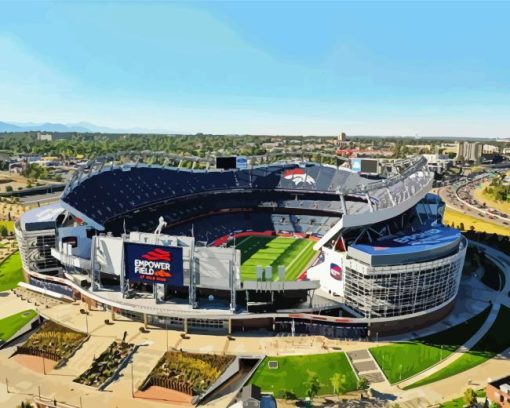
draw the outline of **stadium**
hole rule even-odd
[[[429,193],[434,179],[423,157],[380,163],[375,160],[354,159],[334,165],[311,162],[303,159],[271,161],[268,157],[233,157],[216,159],[186,158],[192,169],[179,165],[185,159],[158,153],[120,153],[92,160],[76,172],[57,203],[27,211],[15,225],[27,283],[41,290],[55,292],[70,300],[81,300],[93,307],[105,309],[145,323],[187,332],[286,332],[294,334],[317,334],[345,338],[375,337],[408,331],[429,325],[441,319],[451,311],[458,292],[467,244],[460,232],[442,225],[444,205],[438,197]]]

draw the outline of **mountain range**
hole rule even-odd
[[[69,124],[55,123],[27,123],[5,122],[0,121],[0,133],[11,132],[26,132],[30,131],[49,132],[68,132],[91,133],[145,133],[143,134],[151,133],[176,134],[180,132],[170,132],[159,129],[134,128],[124,129],[119,129],[99,126],[86,122],[82,122]]]

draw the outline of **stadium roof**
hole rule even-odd
[[[390,237],[384,237],[375,241],[371,244],[355,244],[350,246],[348,250],[349,255],[372,266],[392,265],[421,262],[437,258],[443,256],[458,246],[461,238],[461,234],[459,230],[439,225],[434,225],[412,233],[405,233]]]

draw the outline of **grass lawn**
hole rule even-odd
[[[307,396],[307,388],[305,384],[309,382],[316,375],[321,385],[319,395],[329,395],[333,394],[333,388],[330,381],[331,377],[336,373],[341,373],[345,375],[346,379],[342,391],[344,393],[357,389],[357,380],[344,353],[330,353],[328,354],[298,356],[276,357],[266,357],[255,373],[250,382],[259,386],[263,392],[273,392],[277,397],[282,390],[293,392],[298,398],[303,398]],[[267,366],[269,361],[278,361],[278,369],[271,369]]]
[[[392,384],[406,379],[423,371],[447,357],[474,335],[486,319],[491,310],[488,306],[484,311],[463,323],[436,334],[412,341],[371,348],[369,350],[388,379]]]
[[[3,261],[0,265],[0,291],[4,291],[9,290],[17,286],[19,282],[23,280],[22,267],[21,260],[19,252],[15,252]]]
[[[296,280],[315,254],[313,247],[314,242],[310,240],[282,237],[247,236],[236,243],[236,247],[241,250],[241,278],[243,281],[248,280],[256,280],[256,267],[260,266],[264,267],[269,266],[273,266],[273,281],[279,281],[278,270],[278,265],[285,265],[286,271],[284,280],[288,281],[292,281]]]
[[[484,232],[489,233],[495,233],[501,235],[510,236],[510,228],[508,227],[497,225],[471,216],[454,210],[448,207],[446,207],[444,215],[444,225],[450,225],[453,223],[456,228],[462,223],[464,224],[464,229],[469,230],[473,226],[476,231]]]
[[[14,223],[13,221],[1,220],[0,221],[0,227],[3,226],[5,226],[8,231],[12,233],[13,231],[14,233]]]
[[[33,310],[29,309],[7,317],[0,320],[0,342],[5,342],[9,340],[12,336],[26,324],[38,314]]]
[[[406,389],[414,388],[447,378],[467,370],[485,362],[510,346],[510,330],[508,330],[508,323],[510,320],[510,309],[502,305],[501,308],[493,325],[482,339],[470,350],[447,366],[435,373],[405,388]]]

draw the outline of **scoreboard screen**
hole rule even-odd
[[[143,282],[155,284],[165,284],[175,286],[183,286],[183,252],[181,247],[174,247],[126,242],[124,242],[124,250],[125,274],[126,278],[133,282]]]
[[[361,161],[361,172],[364,173],[378,173],[378,162],[377,160],[363,159]]]
[[[234,156],[230,157],[217,157],[216,160],[216,168],[219,169],[226,169],[224,170],[232,169],[236,169],[237,167],[237,158]]]

